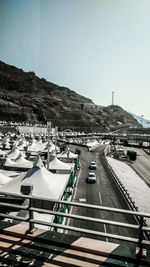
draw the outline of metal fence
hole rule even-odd
[[[150,246],[150,228],[145,223],[145,218],[150,218],[150,214],[141,212],[126,210],[107,207],[94,205],[86,204],[75,202],[71,202],[59,200],[37,197],[30,195],[26,195],[9,193],[5,192],[0,192],[1,200],[4,196],[5,200],[7,197],[20,198],[24,200],[28,198],[28,205],[19,205],[15,204],[5,203],[0,200],[0,207],[5,207],[10,209],[25,210],[28,212],[27,218],[26,218],[11,214],[6,214],[1,212],[0,215],[1,219],[7,218],[20,221],[27,222],[29,225],[29,231],[33,230],[35,224],[37,224],[51,227],[55,227],[63,229],[82,233],[95,235],[97,236],[115,239],[137,244],[139,248],[143,249],[143,246]],[[33,207],[32,202],[33,200],[42,201],[46,201],[50,203],[55,203],[54,207],[60,207],[60,205],[64,205],[77,207],[95,209],[101,211],[114,212],[116,213],[130,215],[138,218],[139,224],[134,224],[124,223],[116,221],[106,220],[100,218],[96,218],[83,216],[62,212],[55,210],[46,209]],[[104,224],[118,227],[122,227],[136,230],[138,238],[136,238],[108,233],[85,229],[72,226],[59,224],[54,222],[54,220],[50,222],[38,220],[34,219],[34,212],[47,214],[55,216],[63,216],[63,217],[86,221],[89,222]]]

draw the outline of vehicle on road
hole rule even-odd
[[[97,169],[97,165],[96,162],[92,161],[90,164],[89,169]]]
[[[95,173],[90,172],[86,180],[87,183],[96,183],[96,177]]]
[[[79,149],[75,149],[75,154],[81,155],[79,154],[81,154],[81,150]]]

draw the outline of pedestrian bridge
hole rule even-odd
[[[39,198],[30,195],[26,195],[0,192],[1,199],[0,202],[1,211],[0,216],[0,259],[2,266],[72,266],[98,266],[102,264],[102,266],[150,266],[150,236],[149,238],[150,228],[145,223],[145,218],[150,218],[150,214],[143,213],[135,211],[121,209],[117,209],[108,207],[59,200]],[[57,208],[52,210],[48,209],[36,208],[31,204],[37,200],[55,202],[56,206],[59,205],[77,206],[81,208],[84,207],[91,209],[101,210],[107,212],[113,212],[125,214],[132,216],[135,218],[136,223],[134,224],[112,221],[101,218],[95,218],[62,212],[59,212]],[[135,232],[135,237],[125,236],[107,232],[103,232],[75,227],[67,224],[59,224],[54,221],[51,222],[38,220],[34,218],[34,211],[43,214],[52,214],[55,216],[60,216],[77,220],[84,220],[88,222],[96,222],[100,224],[104,224],[129,229],[133,229]],[[10,204],[2,201],[3,197],[16,198],[28,199],[28,205]],[[3,212],[11,208],[28,212],[28,216],[24,218],[15,214]],[[37,225],[49,226],[49,230],[38,228]],[[87,236],[91,234],[91,238]],[[60,233],[59,229],[63,230]],[[107,243],[105,240],[107,237]]]

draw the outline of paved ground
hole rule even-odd
[[[64,234],[57,233],[38,229],[32,234],[26,233],[27,228],[22,225],[17,225],[11,226],[5,223],[0,223],[0,266],[7,266],[11,267],[18,266],[34,266],[41,267],[63,266],[67,267],[78,266],[88,267],[105,266],[134,266],[133,261],[139,262],[137,258],[132,256],[127,246],[121,246],[118,244],[91,239],[81,237],[81,238]]]
[[[120,192],[114,183],[110,174],[105,166],[104,158],[103,154],[104,146],[101,146],[94,151],[88,152],[86,148],[82,148],[81,151],[80,161],[81,165],[76,191],[74,195],[74,201],[90,204],[115,208],[124,209],[128,208]],[[74,220],[70,219],[68,223],[73,226],[80,227],[87,229],[104,232],[105,233],[109,233],[123,235],[133,237],[137,235],[130,230],[126,228],[119,228],[115,226],[109,226],[109,225],[83,221],[79,220]],[[84,216],[88,216],[94,218],[100,218],[108,220],[112,220],[127,223],[135,223],[135,220],[132,218],[126,217],[126,215],[114,213],[114,212],[109,213],[105,211],[90,210],[86,208],[79,208],[74,207],[71,211],[72,213],[77,214]],[[97,179],[96,184],[87,184],[86,179],[90,170],[88,168],[90,161],[97,161],[97,170],[93,171],[96,173]],[[104,240],[108,240],[107,238],[95,237]]]

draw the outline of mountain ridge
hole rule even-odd
[[[43,78],[36,76],[34,72],[24,72],[23,70],[0,61],[0,120],[6,120],[28,122],[45,122],[48,120],[52,121],[53,126],[57,126],[61,129],[69,128],[77,130],[98,131],[111,131],[119,127],[138,127],[140,126],[136,119],[134,119],[132,115],[127,112],[120,107],[115,105],[106,107],[94,104],[92,100],[86,97],[80,95],[74,91],[66,87],[63,87],[53,83],[49,82]]]
[[[133,113],[130,113],[141,125],[142,126],[145,128],[146,128],[150,127],[150,120],[144,119],[144,118]]]

